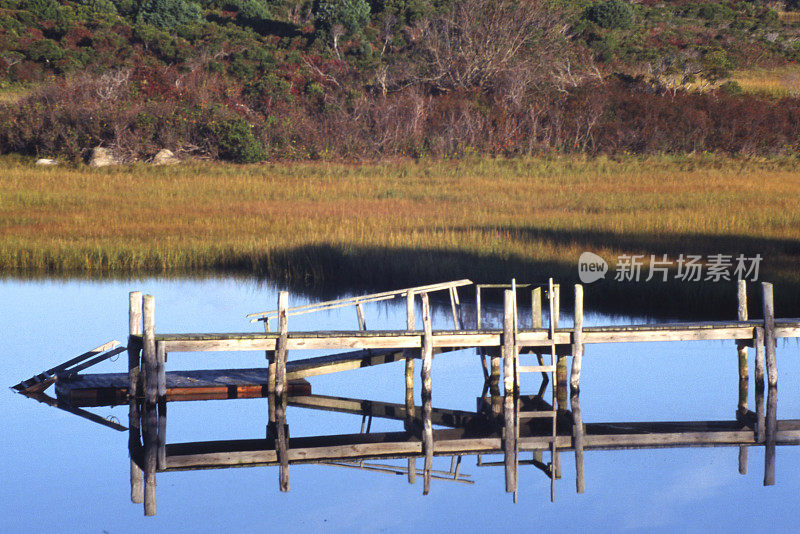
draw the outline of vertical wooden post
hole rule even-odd
[[[758,443],[763,443],[765,439],[765,424],[764,381],[764,330],[760,327],[755,328],[754,342],[756,355],[755,358],[755,391],[756,413],[756,439]]]
[[[537,287],[532,290],[532,305],[531,303],[532,311],[532,322],[531,327],[534,329],[539,328],[543,328],[542,308],[541,295],[541,287]]]
[[[507,289],[504,293],[503,351],[504,371],[503,377],[504,387],[504,437],[503,441],[504,447],[506,492],[517,492],[517,477],[515,457],[516,443],[516,428],[514,399],[516,386],[514,361],[516,345],[514,333],[514,298],[513,291]]]
[[[157,381],[157,399],[159,402],[166,401],[166,384],[165,365],[167,356],[165,350],[164,342],[158,341],[156,345]]]
[[[584,347],[582,340],[583,310],[583,287],[579,284],[575,284],[575,291],[574,316],[573,345],[572,349],[573,355],[573,359],[570,380],[571,388],[576,394],[579,390],[580,377]]]
[[[776,352],[775,322],[774,315],[773,287],[771,283],[762,282],[763,300],[764,326],[764,339],[766,358],[767,376],[767,380],[769,387],[775,387],[777,383]]]
[[[142,293],[138,291],[129,292],[129,327],[128,350],[129,376],[129,387],[128,391],[129,397],[136,399],[138,392],[140,369],[140,356],[142,343],[140,339],[134,340],[134,336],[142,336]]]
[[[275,355],[275,351],[266,350],[265,357],[267,361],[268,369],[267,385],[268,411],[268,421],[266,435],[267,439],[274,439],[277,435],[276,429],[275,406],[275,376],[276,372]],[[269,318],[265,318],[264,323],[265,332],[268,333],[270,332]]]
[[[356,305],[358,324],[359,322],[359,329],[363,331],[367,329],[366,326],[364,314],[363,309],[361,302],[357,302]]]
[[[412,349],[404,349],[405,361],[405,402],[406,410],[405,427],[407,431],[411,431],[415,429],[414,421],[415,417],[414,392],[414,359],[415,355]],[[407,330],[414,331],[416,327],[415,310],[415,303],[414,292],[408,291],[406,302],[407,320]],[[411,485],[415,482],[416,468],[416,459],[410,456],[407,463],[408,473],[408,481]]]
[[[430,490],[430,484],[434,446],[431,416],[432,412],[432,386],[431,371],[433,354],[432,333],[429,298],[427,293],[422,293],[423,332],[422,347],[422,365],[421,374],[422,388],[421,392],[422,402],[423,438],[424,468],[424,485],[423,494],[427,495]]]
[[[481,287],[476,285],[476,330],[480,330],[482,326],[481,315]]]
[[[130,470],[131,502],[136,503],[143,503],[143,472],[132,457],[134,438],[137,442],[140,438],[140,417],[137,398],[139,385],[140,373],[141,338],[134,340],[134,336],[142,336],[142,293],[138,291],[129,292],[129,327],[128,350],[129,384],[128,388],[129,402],[129,449],[131,453]]]
[[[457,293],[456,288],[450,286],[449,291],[451,304],[452,316],[453,314],[454,328],[456,330],[461,330],[461,323],[459,309],[460,311],[460,302]]]
[[[144,449],[144,510],[145,516],[152,516],[156,515],[157,508],[156,503],[156,481],[157,459],[157,417],[155,405],[144,403],[144,410],[143,447]]]
[[[568,374],[567,367],[567,358],[563,354],[557,357],[555,386],[557,389],[557,399],[558,409],[567,410],[567,378]],[[560,285],[554,283],[553,288],[553,309],[554,313],[553,320],[553,326],[554,330],[559,328],[560,306]]]
[[[143,300],[143,355],[145,371],[145,399],[147,403],[155,404],[158,390],[158,378],[155,333],[154,315],[155,311],[154,298],[152,295],[144,295]]]
[[[738,341],[737,346],[739,381],[737,411],[737,419],[742,417],[748,412],[748,402],[749,376],[746,345],[742,341]],[[737,284],[737,299],[738,303],[737,314],[739,322],[748,320],[746,284],[746,280],[739,280]],[[739,446],[739,474],[747,474],[748,452],[748,448],[745,446]]]
[[[287,386],[286,366],[288,355],[288,292],[282,290],[279,295],[278,305],[279,313],[278,321],[279,325],[279,336],[277,341],[276,352],[275,394],[277,437],[277,454],[280,462],[279,485],[281,491],[288,492],[289,486],[288,440],[286,422]]]

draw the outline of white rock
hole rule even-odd
[[[48,166],[54,166],[58,164],[57,160],[48,158],[41,158],[36,160],[35,164],[37,165]]]
[[[156,153],[151,162],[154,165],[164,165],[175,164],[180,163],[180,160],[175,156],[173,152],[167,149],[161,149]]]
[[[92,151],[88,164],[92,167],[102,167],[119,164],[118,160],[110,149],[99,147],[95,147]]]

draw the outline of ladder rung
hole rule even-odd
[[[522,365],[517,367],[518,372],[555,372],[555,366],[551,365],[532,365],[522,366]]]
[[[519,414],[520,417],[526,416],[527,417],[556,417],[558,411],[549,410],[551,411],[520,411]]]

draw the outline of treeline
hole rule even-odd
[[[800,100],[743,94],[734,83],[714,87],[743,62],[770,64],[793,61],[800,52],[794,26],[780,22],[775,11],[759,2],[677,2],[632,4],[622,0],[526,2],[479,0],[344,0],[314,1],[214,0],[195,3],[178,0],[91,0],[61,3],[54,0],[0,0],[0,69],[3,85],[23,91],[20,97],[0,105],[0,151],[81,159],[94,146],[110,147],[124,160],[143,159],[166,147],[180,154],[248,162],[277,159],[455,156],[471,152],[511,155],[557,150],[596,153],[649,153],[715,151],[750,155],[797,152],[800,144]]]

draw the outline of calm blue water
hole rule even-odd
[[[0,532],[89,532],[184,531],[205,532],[280,529],[287,532],[461,531],[468,532],[506,532],[565,529],[622,531],[799,531],[800,447],[778,447],[776,486],[763,488],[763,448],[749,449],[749,475],[738,475],[738,448],[586,452],[586,494],[575,494],[573,454],[562,454],[563,478],[556,483],[556,504],[549,503],[549,479],[532,467],[521,466],[518,505],[504,491],[503,468],[476,467],[474,456],[466,457],[460,471],[472,475],[474,486],[433,480],[430,496],[422,497],[421,476],[412,487],[404,477],[316,465],[291,467],[291,493],[279,493],[276,467],[165,473],[158,474],[158,516],[149,519],[129,500],[127,436],[1,388],[0,393],[0,476]],[[6,387],[113,338],[124,342],[127,335],[127,293],[133,289],[151,293],[156,297],[156,329],[160,332],[260,331],[243,315],[276,307],[278,287],[237,280],[144,280],[119,282],[0,281],[0,374]],[[734,419],[737,398],[736,352],[732,342],[695,342],[586,347],[581,398],[584,422]],[[262,399],[170,403],[167,442],[264,437],[268,402]],[[312,378],[313,393],[402,403],[404,392],[402,363]],[[437,356],[433,365],[433,405],[439,407],[473,410],[483,379],[473,350]],[[800,350],[795,342],[778,344],[778,418],[800,418]],[[292,436],[359,432],[361,416],[288,408]],[[264,353],[170,354],[168,369],[263,366]],[[355,329],[354,309],[289,318],[291,330]],[[405,305],[373,304],[366,308],[368,328],[404,328]],[[93,409],[98,415],[115,417],[127,425],[127,407]],[[126,369],[126,356],[95,368],[95,372],[120,372]],[[375,419],[372,431],[400,430],[401,423]],[[449,307],[435,311],[434,326],[448,327]],[[609,324],[611,318],[588,314],[586,324]],[[536,393],[539,379],[531,379],[521,393]],[[434,468],[449,470],[449,458],[435,460]],[[293,295],[290,306],[308,302]],[[307,355],[292,352],[290,360]]]

